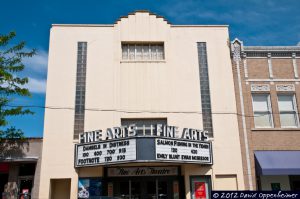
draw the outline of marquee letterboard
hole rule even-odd
[[[155,153],[156,160],[166,161],[171,162],[191,162],[203,164],[210,164],[212,163],[211,152],[211,143],[209,142],[203,142],[189,141],[172,139],[156,138],[155,141],[156,155]]]
[[[211,142],[194,141],[172,138],[136,137],[134,138],[122,139],[80,144],[75,144],[75,167],[81,167],[103,165],[115,164],[133,162],[170,162],[183,163],[206,164],[212,164],[212,146]]]
[[[111,141],[106,141],[88,144],[77,144],[75,147],[75,167],[91,166],[107,164],[127,162],[128,161],[136,160],[136,139],[121,139],[123,140]]]

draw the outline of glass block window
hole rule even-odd
[[[135,61],[148,61],[163,60],[165,59],[164,52],[164,44],[162,43],[143,43],[139,44],[127,43],[122,43],[122,60]]]
[[[197,43],[198,55],[199,69],[200,83],[200,87],[201,101],[202,111],[203,129],[207,131],[208,131],[208,135],[213,138],[213,133],[212,114],[211,107],[210,90],[209,79],[208,70],[207,53],[206,42],[199,42]]]
[[[269,128],[273,127],[273,121],[271,108],[270,95],[268,94],[252,94],[253,105],[254,119],[255,127],[265,128]]]
[[[281,128],[282,127],[298,127],[298,118],[297,111],[296,100],[294,95],[278,95],[278,104],[280,115]]]
[[[75,104],[74,128],[74,139],[78,139],[79,133],[83,132],[84,130],[84,126],[85,106],[85,100],[86,80],[86,71],[87,51],[87,42],[78,42],[77,47],[77,64],[76,83]]]

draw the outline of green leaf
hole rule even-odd
[[[0,35],[0,100],[0,138],[21,138],[25,135],[21,130],[14,127],[7,127],[9,124],[6,117],[23,116],[21,115],[33,114],[32,111],[21,106],[12,106],[9,104],[13,102],[15,96],[24,96],[26,97],[31,96],[30,91],[25,87],[28,82],[28,78],[20,76],[24,69],[25,69],[25,65],[23,63],[23,58],[33,57],[36,53],[36,49],[28,50],[24,50],[26,44],[24,41],[17,43],[13,45],[10,45],[11,41],[16,37],[16,33],[13,31],[5,35]]]

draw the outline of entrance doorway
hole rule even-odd
[[[50,180],[50,184],[51,188],[50,189],[50,199],[63,199],[70,198],[71,183],[71,179],[67,178],[69,179],[52,179]]]
[[[291,191],[300,191],[300,175],[292,175],[294,176],[289,176],[290,180]]]
[[[112,178],[107,181],[113,184],[113,196],[115,197],[127,199],[179,199],[179,189],[173,185],[178,185],[178,180],[174,177],[133,177],[129,179],[127,178]]]
[[[19,186],[20,194],[19,192],[20,198],[21,199],[23,199],[30,198],[33,184],[33,177],[22,177],[20,178],[19,179]]]
[[[5,185],[7,184],[8,180],[8,174],[1,174],[0,172],[0,198],[1,198],[4,191]]]

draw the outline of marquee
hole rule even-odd
[[[101,139],[102,135],[100,137],[101,130],[86,132],[80,135],[81,139],[81,143],[75,145],[75,167],[81,167],[103,165],[117,164],[133,162],[162,162],[185,163],[208,164],[212,164],[212,146],[211,142],[207,140],[206,132],[204,131],[193,129],[183,129],[182,136],[178,138],[178,131],[174,126],[160,125],[154,127],[151,134],[137,134],[137,128],[133,126],[125,128],[123,132],[121,129],[107,131],[108,133],[112,133],[110,137],[108,135],[105,140]]]

